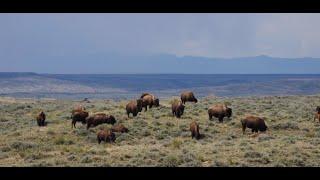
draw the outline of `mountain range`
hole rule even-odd
[[[10,64],[4,65],[2,69],[6,68],[12,70],[17,71],[56,74],[132,74],[148,73],[157,74],[189,74],[320,74],[320,58],[305,57],[301,58],[284,58],[272,57],[264,55],[250,57],[230,58],[213,58],[190,56],[185,56],[179,57],[175,55],[168,54],[146,55],[133,55],[129,56],[118,54],[107,53],[107,54],[102,53],[98,54],[80,55],[75,55],[71,57],[65,56],[46,57],[46,59],[36,57],[19,61],[12,61]]]

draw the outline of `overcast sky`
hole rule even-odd
[[[212,57],[233,57],[254,56],[263,54],[278,57],[320,57],[320,14],[0,14],[0,63],[7,63],[11,60],[25,59],[36,57],[59,56],[69,56],[96,53],[119,53],[127,55],[136,54],[151,54],[168,53],[180,56],[188,55]]]

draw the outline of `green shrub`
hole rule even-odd
[[[61,136],[57,138],[56,138],[54,142],[55,144],[60,145],[70,145],[75,143],[73,141],[69,139],[65,139],[65,138]]]
[[[34,143],[28,142],[27,142],[16,141],[12,143],[11,142],[10,147],[17,150],[22,151],[29,149],[38,147],[38,145]]]

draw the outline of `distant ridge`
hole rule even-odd
[[[248,57],[226,58],[217,58],[193,56],[184,56],[180,57],[175,55],[169,54],[143,55],[131,55],[112,54],[96,53],[98,54],[76,55],[71,57],[67,56],[45,57],[47,61],[51,61],[56,63],[43,63],[43,57],[24,60],[19,63],[19,70],[28,71],[44,74],[320,74],[320,58],[307,57],[297,58],[272,57],[267,55],[263,55]],[[9,69],[13,69],[11,65]]]

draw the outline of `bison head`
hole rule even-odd
[[[264,123],[260,128],[260,131],[265,132],[268,128]]]
[[[185,106],[181,104],[180,109],[182,115],[184,112]]]
[[[125,126],[122,130],[123,133],[128,133],[129,132],[128,128],[125,128]]]
[[[108,122],[107,123],[113,124],[112,125],[116,123],[116,120],[114,116],[110,115],[107,120]]]
[[[115,133],[111,132],[110,133],[109,137],[108,137],[110,142],[115,142],[116,138]]]
[[[232,115],[232,109],[231,108],[227,108],[226,111],[226,115],[229,119]]]
[[[142,111],[142,107],[143,103],[142,99],[138,99],[136,100],[137,104],[137,108],[140,113]]]
[[[197,103],[199,101],[195,98],[194,97],[194,102]]]
[[[160,104],[159,103],[159,99],[158,98],[154,100],[154,104],[157,108]]]

